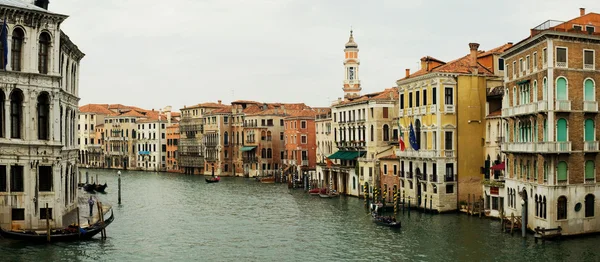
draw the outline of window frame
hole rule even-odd
[[[555,60],[554,66],[557,67],[563,68],[567,68],[569,67],[568,60],[568,47],[558,46],[556,46],[555,49],[555,53],[556,55],[554,60]],[[564,60],[565,66],[558,66],[558,62],[559,63],[563,62],[558,60],[559,56],[558,50],[560,49],[564,49],[565,51],[565,62]]]
[[[582,64],[582,68],[585,70],[594,70],[595,68],[595,50],[593,49],[583,49],[582,51],[583,55]],[[585,60],[585,56],[586,52],[591,52],[592,54],[592,64],[586,64]],[[591,68],[586,68],[586,65],[591,65]]]

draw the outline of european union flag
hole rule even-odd
[[[412,148],[416,151],[418,151],[419,150],[419,146],[416,140],[416,137],[414,129],[412,124],[411,122],[409,129],[410,127],[409,134],[409,142]]]
[[[8,57],[8,30],[6,22],[6,18],[5,16],[0,35],[2,47],[2,70],[6,70],[7,63]]]

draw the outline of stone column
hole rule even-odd
[[[5,127],[4,125],[5,136],[6,138],[10,138],[11,135],[10,130],[11,123],[10,114],[10,104],[9,95],[11,94],[7,94],[5,98],[4,111],[5,111],[4,114],[5,122],[4,120]]]

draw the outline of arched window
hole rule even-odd
[[[10,101],[10,107],[11,113],[10,111],[11,121],[11,138],[21,139],[22,129],[22,111],[23,99],[24,97],[22,91],[18,89],[14,89],[10,96],[11,103]]]
[[[389,127],[386,123],[383,127],[383,141],[389,141]]]
[[[263,142],[266,138],[266,132],[265,131],[261,131],[261,140],[263,140]]]
[[[594,215],[595,201],[595,197],[593,194],[589,194],[585,196],[585,217],[593,217]]]
[[[267,150],[267,158],[272,158],[272,149],[270,148],[268,149]]]
[[[244,131],[241,132],[242,145],[245,143],[244,140],[245,142]]]
[[[264,147],[261,151],[261,158],[266,158],[266,150]]]
[[[567,95],[567,82],[566,78],[562,77],[559,77],[556,81],[556,100],[568,100]]]
[[[568,170],[568,166],[566,162],[565,161],[561,161],[558,163],[557,172],[557,181],[561,181],[566,182],[567,180]]]
[[[557,122],[556,133],[556,141],[560,142],[564,142],[567,141],[567,120],[563,118],[559,118]]]
[[[542,214],[544,219],[547,218],[547,205],[546,198],[547,197],[543,196],[542,205]]]
[[[39,95],[37,100],[38,122],[38,140],[49,140],[49,100],[48,93],[44,92]]]
[[[544,77],[543,82],[543,100],[547,100],[547,79],[548,78]]]
[[[584,141],[595,141],[594,126],[594,120],[592,119],[586,119],[584,123]]]
[[[595,179],[595,164],[593,160],[587,160],[585,163],[585,180],[592,181]]]
[[[595,94],[594,89],[595,91],[594,85],[594,81],[591,79],[586,79],[584,83],[584,101],[595,101]]]
[[[537,80],[534,80],[533,83],[533,102],[537,102],[538,100],[538,89]]]
[[[0,138],[5,137],[5,136],[4,132],[6,123],[5,114],[4,107],[5,109],[5,95],[3,91],[1,89],[0,91]]]
[[[372,124],[370,127],[370,141],[374,141],[374,128]]]
[[[557,220],[560,220],[567,219],[567,198],[564,196],[560,196],[557,201]]]
[[[513,87],[513,101],[512,105],[513,107],[517,105],[518,105],[517,102],[517,91],[516,87]]]
[[[16,28],[13,30],[12,37],[11,58],[11,67],[13,71],[21,71],[22,51],[22,47],[24,40],[24,33],[22,29],[20,28]]]
[[[223,135],[224,139],[224,145],[228,145],[229,143],[229,137],[228,132],[224,132],[224,137]]]
[[[48,74],[49,65],[50,43],[50,37],[48,33],[44,32],[40,35],[39,39],[38,58],[38,70],[40,74]]]
[[[240,136],[239,132],[237,132],[236,139],[236,144],[238,144],[239,146],[240,142]]]
[[[537,193],[535,196],[535,204],[536,202],[535,211],[535,216],[538,217],[540,216],[540,203]]]
[[[271,141],[272,139],[272,135],[271,131],[267,131],[267,141]]]

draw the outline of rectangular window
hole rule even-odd
[[[393,165],[393,175],[397,175],[397,165]]]
[[[371,118],[375,117],[374,116],[374,109],[372,108],[370,108]]]
[[[7,177],[6,166],[4,165],[0,165],[0,192],[6,192],[7,190]]]
[[[383,118],[386,118],[387,120],[388,116],[388,109],[387,107],[383,107]]]
[[[584,69],[594,69],[594,51],[592,50],[584,50]]]
[[[595,27],[593,26],[586,26],[586,30],[589,34],[593,34],[595,31]]]
[[[408,97],[408,108],[412,108],[413,106],[413,102],[412,97],[413,99],[412,92],[409,92]]]
[[[24,190],[24,183],[23,178],[24,180],[23,173],[23,166],[19,166],[15,165],[10,167],[11,173],[10,180],[11,188],[10,192],[23,192]]]
[[[404,109],[404,94],[400,94],[400,101],[399,99],[400,105],[400,109]]]
[[[384,175],[387,175],[387,164],[384,164],[383,167],[383,171]]]
[[[432,104],[435,105],[437,104],[437,90],[434,86],[434,88],[432,88]]]
[[[301,143],[303,144],[307,144],[307,136],[306,135],[302,135],[301,138]]]
[[[164,143],[162,146],[162,152],[166,152],[166,146]]]
[[[537,68],[537,52],[534,52],[533,55],[533,69],[536,70]]]
[[[24,209],[22,208],[13,208],[11,211],[11,217],[12,221],[20,221],[25,220]]]
[[[525,71],[524,62],[522,58],[520,58],[519,61],[519,70],[520,72]]]
[[[418,107],[420,106],[420,93],[419,91],[415,91],[415,106]]]
[[[453,148],[453,132],[449,131],[446,131],[445,134],[445,149],[448,150],[452,150]]]
[[[302,120],[304,121],[301,121],[301,129],[306,129],[307,127],[306,121]]]
[[[578,32],[582,31],[583,27],[580,25],[573,25],[573,30],[576,31],[580,31]]]
[[[528,56],[530,55],[526,56],[526,63],[525,67],[526,65],[526,70],[529,70],[530,68],[530,56]]]
[[[423,106],[427,105],[427,89],[425,89],[422,91],[423,101],[422,105],[425,105]]]
[[[336,115],[337,117],[337,113],[334,113],[333,116],[333,122],[337,122],[336,117],[337,119]]]
[[[566,67],[567,65],[567,49],[563,47],[557,47],[556,50],[556,66],[559,67]]]
[[[542,54],[542,58],[543,66],[545,67],[547,64],[547,48],[544,48]]]
[[[49,219],[51,220],[53,219],[52,214],[52,208],[47,208],[49,209],[44,208],[40,208],[40,219],[45,220],[45,219]],[[46,216],[48,213],[48,217]]]
[[[503,71],[504,69],[504,59],[500,58],[498,60],[498,70]]]
[[[39,191],[42,192],[49,192],[53,191],[53,182],[52,167],[50,166],[39,166],[39,175],[38,173],[39,179]]]
[[[445,90],[445,104],[448,105],[453,105],[453,88],[446,87]]]
[[[513,61],[513,65],[512,72],[513,76],[516,75],[516,70],[517,64],[516,66],[516,61]]]
[[[280,126],[283,126],[284,124],[284,120],[282,119],[280,119]]]
[[[452,184],[447,184],[446,187],[446,194],[453,194],[454,192],[454,185]]]

